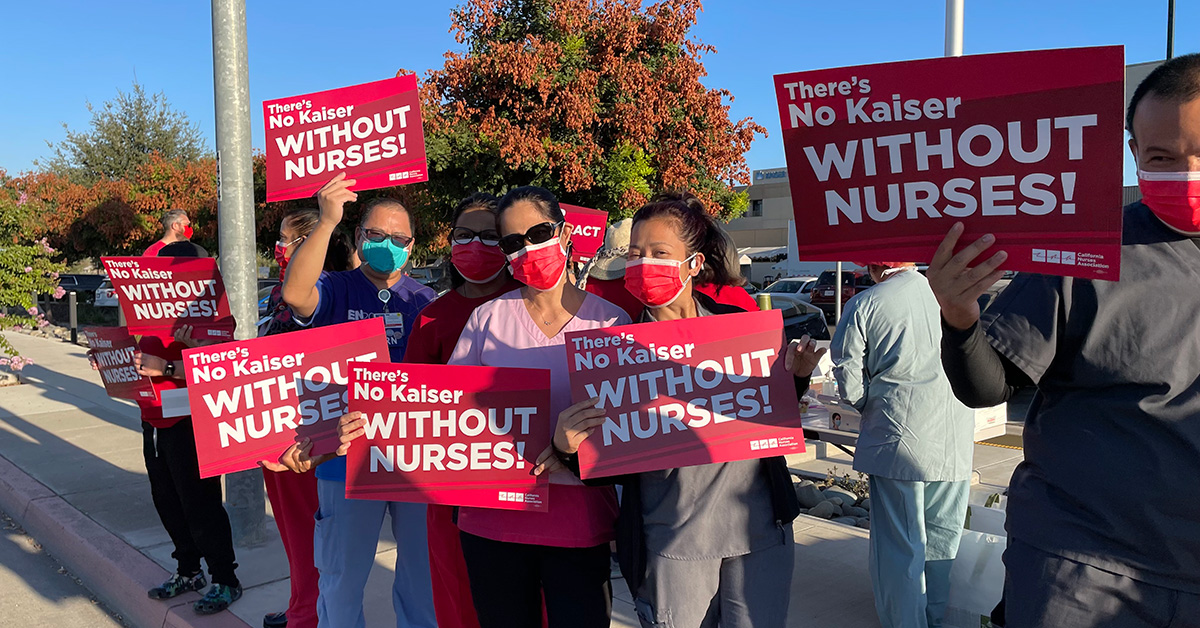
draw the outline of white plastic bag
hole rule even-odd
[[[1004,536],[968,530],[964,530],[957,555],[952,566],[950,595],[943,626],[947,628],[991,628],[990,613],[999,602],[1003,591],[1004,571],[1002,556],[1007,542]]]

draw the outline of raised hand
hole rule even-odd
[[[956,223],[950,230],[937,250],[927,272],[927,278],[941,308],[942,317],[950,327],[961,330],[970,329],[979,319],[981,314],[978,299],[1003,276],[1004,271],[996,269],[1007,259],[1007,253],[1001,250],[982,262],[977,260],[995,241],[995,237],[988,233],[956,254],[954,250],[964,230],[962,223]]]

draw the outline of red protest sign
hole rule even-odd
[[[589,478],[767,457],[805,451],[794,379],[779,363],[784,342],[781,312],[772,310],[633,325],[569,333],[566,338],[572,398],[576,402],[595,397],[607,412],[606,420],[578,449],[582,477]]]
[[[187,350],[182,354],[201,477],[208,477],[255,468],[259,460],[274,460],[293,443],[308,437],[313,443],[311,455],[331,453],[338,449],[337,420],[347,412],[349,362],[385,362],[389,356],[382,318],[376,318]]]
[[[560,204],[565,216],[566,222],[573,225],[571,241],[572,245],[572,252],[571,261],[589,261],[603,245],[608,216],[608,212],[566,204]]]
[[[176,329],[185,325],[194,326],[193,337],[205,340],[230,340],[235,326],[222,279],[215,260],[210,258],[146,257],[102,257],[102,264],[114,287],[130,333],[164,336],[171,336]]]
[[[354,365],[350,383],[350,410],[366,413],[365,436],[352,444],[347,453],[346,497],[518,510],[543,511],[548,509],[548,482],[531,474],[536,458],[551,444],[550,375],[548,370],[412,364]]]
[[[989,232],[997,237],[992,250],[1008,251],[1007,270],[1118,280],[1120,265],[1124,83],[1123,48],[1114,46],[942,58],[776,75],[775,82],[801,259],[928,262],[954,221],[965,223],[964,245]]]
[[[106,391],[110,397],[137,400],[153,400],[157,398],[150,379],[139,374],[134,364],[134,356],[138,349],[137,341],[123,328],[92,327],[81,330],[86,338]]]
[[[360,191],[426,181],[428,177],[419,97],[416,75],[410,75],[305,95],[263,102],[266,137],[267,202],[273,202],[312,196],[330,179],[341,171],[357,181],[353,189]]]

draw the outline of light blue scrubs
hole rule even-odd
[[[973,414],[954,397],[940,360],[941,312],[926,278],[913,269],[899,271],[848,302],[830,346],[841,397],[863,413],[853,468],[870,476],[871,506],[870,564],[879,619],[884,628],[940,627],[949,592],[950,563],[956,554],[965,518],[973,451]]]
[[[364,589],[375,561],[379,532],[385,516],[390,516],[393,535],[397,542],[393,599],[397,628],[436,628],[428,554],[426,504],[345,498],[345,481],[318,479],[319,510],[316,515],[314,563],[319,572],[318,624],[319,628],[366,628],[363,606]]]

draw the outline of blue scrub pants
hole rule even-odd
[[[319,572],[318,622],[319,628],[366,628],[363,607],[364,589],[375,560],[379,533],[385,513],[390,514],[393,534],[397,542],[393,603],[397,619],[397,628],[436,628],[428,553],[426,508],[423,504],[369,500],[345,499],[345,482],[318,480],[319,507],[314,536],[314,562]]]
[[[941,626],[949,596],[951,564],[957,553],[964,524],[969,494],[969,482],[913,482],[870,476],[869,481],[871,504],[870,565],[878,617],[883,628],[937,628]]]

